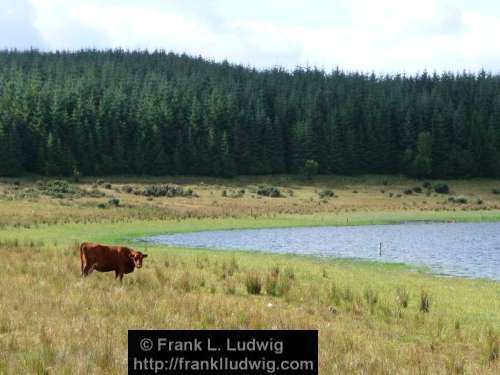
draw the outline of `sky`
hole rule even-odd
[[[243,0],[0,0],[0,49],[24,49],[35,48],[46,51],[89,48],[160,49],[255,67],[260,69],[281,66],[288,69],[307,66],[330,70],[336,67],[350,71],[385,73],[418,73],[424,71],[476,71],[483,69],[496,73],[500,73],[500,2],[496,0],[420,0],[416,1],[398,0]]]

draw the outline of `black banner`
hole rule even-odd
[[[232,374],[244,375],[253,374],[318,374],[318,331],[312,330],[170,330],[155,331],[146,330],[129,330],[128,335],[128,368],[129,374]]]

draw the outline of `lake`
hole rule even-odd
[[[425,224],[372,225],[366,226],[278,228],[272,229],[254,229],[211,231],[154,236],[142,239],[157,244],[197,248],[206,248],[230,250],[247,250],[277,253],[288,253],[326,257],[350,258],[402,263],[428,267],[436,273],[449,275],[500,280],[500,223],[431,223]],[[378,254],[382,242],[382,255]]]

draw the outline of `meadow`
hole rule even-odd
[[[446,181],[450,189],[449,195],[437,193],[419,181],[386,176],[338,177],[317,177],[307,182],[286,175],[225,180],[192,178],[122,178],[86,179],[66,184],[32,178],[0,180],[0,252],[2,263],[0,275],[0,374],[22,373],[53,374],[120,374],[126,371],[127,329],[195,329],[216,328],[239,329],[318,329],[320,374],[497,374],[500,370],[499,346],[500,324],[500,284],[494,281],[441,277],[404,265],[256,253],[145,246],[131,242],[142,235],[214,229],[317,225],[352,225],[416,221],[500,221],[500,182],[496,180]],[[78,243],[88,241],[129,244],[150,254],[142,269],[124,277],[123,285],[115,281],[113,275],[94,273],[87,279],[80,278]],[[269,197],[262,185],[278,188],[280,197]],[[173,190],[158,188],[159,184],[180,187]]]

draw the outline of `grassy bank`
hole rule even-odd
[[[283,328],[312,328],[320,331],[320,374],[364,373],[369,374],[399,373],[494,374],[499,372],[500,282],[437,277],[400,265],[316,259],[298,256],[150,247],[144,268],[125,277],[123,285],[115,282],[113,275],[95,273],[83,281],[80,276],[77,242],[88,240],[110,243],[128,243],[139,236],[162,233],[217,229],[322,225],[351,225],[415,221],[496,221],[500,219],[500,195],[493,193],[499,181],[448,181],[452,194],[418,193],[395,195],[421,182],[397,178],[369,176],[361,178],[321,178],[312,182],[298,182],[287,178],[223,180],[175,179],[179,186],[192,189],[197,196],[172,198],[143,196],[124,192],[123,186],[131,185],[138,189],[146,184],[175,182],[171,180],[109,179],[103,182],[84,181],[69,193],[50,195],[32,180],[6,180],[0,184],[0,254],[2,261],[0,276],[0,373],[77,373],[120,374],[126,370],[127,329],[222,328],[236,329]],[[258,196],[255,188],[265,182],[278,187],[285,197],[273,198]],[[325,189],[335,190],[336,198],[323,199],[318,194]],[[448,196],[464,196],[468,202],[459,204],[448,200]],[[243,189],[245,194],[239,198],[226,196]],[[119,204],[109,202],[118,198]]]

